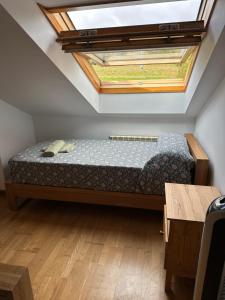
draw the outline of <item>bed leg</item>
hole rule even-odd
[[[171,285],[172,277],[172,273],[170,271],[166,270],[166,274],[165,285],[165,291],[167,292],[171,291]]]
[[[19,204],[17,201],[17,197],[14,194],[13,189],[10,183],[6,183],[6,194],[8,203],[11,210],[18,210],[20,205]]]

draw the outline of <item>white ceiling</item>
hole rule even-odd
[[[225,77],[225,58],[224,60],[225,54],[225,31],[224,29],[217,43],[216,47],[203,75],[199,84],[199,85],[194,94],[190,105],[187,110],[188,115],[194,116],[200,111],[204,104],[205,104],[216,88]],[[224,17],[225,20],[225,14]]]

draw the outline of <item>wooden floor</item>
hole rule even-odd
[[[116,208],[45,201],[31,201],[18,212],[11,212],[7,207],[4,196],[0,196],[0,262],[27,266],[29,269],[35,300],[78,300],[82,299],[95,300],[107,300],[111,299],[126,300],[160,300],[169,299],[192,300],[193,282],[188,280],[174,279],[172,287],[174,292],[169,295],[164,294],[164,287],[165,273],[163,268],[164,254],[163,239],[159,232],[162,228],[162,214],[147,211],[123,208]]]

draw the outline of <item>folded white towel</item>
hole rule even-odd
[[[47,157],[52,157],[58,153],[68,153],[74,150],[75,146],[74,144],[68,143],[66,144],[64,141],[60,140],[56,140],[46,148],[40,150],[44,153],[43,154],[42,156]]]
[[[52,157],[56,155],[65,144],[66,143],[62,140],[57,140],[55,141],[46,148],[48,149],[45,149],[42,156],[45,157]]]

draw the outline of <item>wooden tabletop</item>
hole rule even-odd
[[[207,210],[209,206],[213,200],[221,195],[219,191],[216,187],[212,186],[187,185],[181,184],[166,183],[165,187],[166,195],[166,200],[167,218],[171,220],[178,220],[200,222],[204,222]]]

